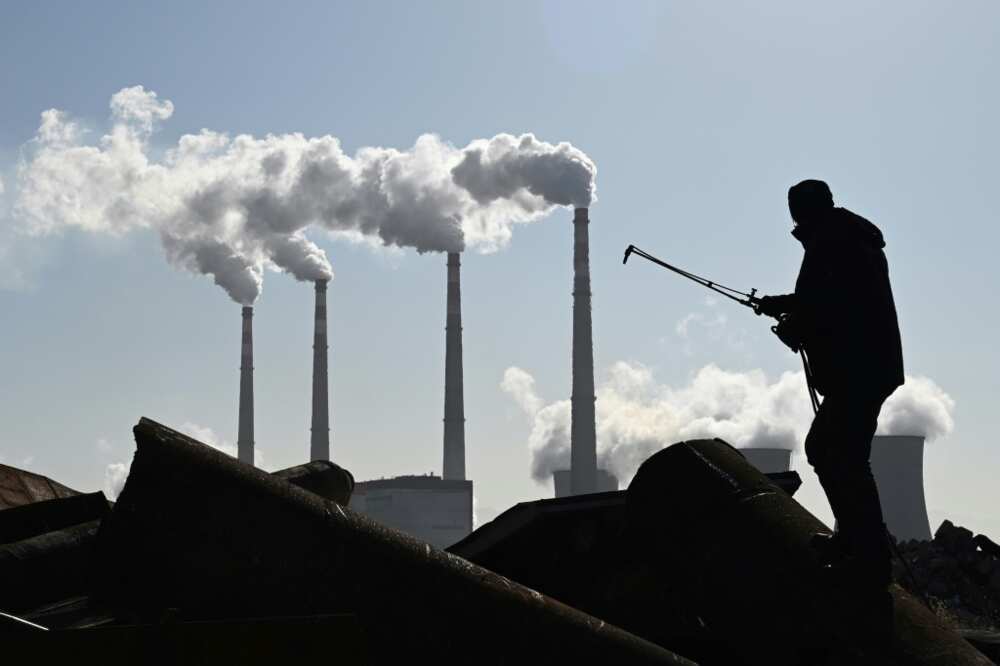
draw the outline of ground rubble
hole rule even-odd
[[[1000,547],[985,535],[976,535],[971,531],[945,519],[931,541],[906,541],[898,544],[898,549],[909,570],[898,559],[894,561],[894,577],[900,585],[914,593],[924,595],[938,614],[960,628],[981,630],[985,629],[1000,630]]]

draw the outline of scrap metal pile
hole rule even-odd
[[[133,428],[137,449],[125,487],[112,508],[101,495],[59,498],[0,512],[0,635],[6,656],[30,658],[39,663],[73,661],[118,664],[278,663],[296,657],[384,665],[428,657],[441,664],[577,663],[680,664],[828,664],[985,665],[991,662],[901,587],[893,586],[893,625],[887,641],[874,646],[866,630],[865,611],[850,590],[825,583],[809,540],[823,525],[724,441],[699,440],[677,443],[647,459],[627,491],[540,501],[444,552],[373,521],[344,506],[354,484],[349,472],[331,463],[313,463],[270,475],[148,419]]]
[[[985,535],[976,535],[971,531],[945,520],[930,541],[909,541],[899,544],[899,550],[913,576],[913,581],[903,564],[897,561],[894,573],[897,581],[912,592],[923,593],[940,613],[963,629],[989,629],[1000,632],[1000,547]]]

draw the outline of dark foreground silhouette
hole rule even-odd
[[[124,489],[112,508],[99,496],[61,498],[0,513],[0,635],[8,661],[126,664],[272,664],[296,657],[356,664],[397,664],[430,653],[437,664],[665,664],[811,666],[869,665],[948,666],[991,663],[905,591],[892,584],[894,629],[886,647],[874,646],[856,594],[824,578],[809,539],[826,528],[732,447],[719,440],[685,441],[666,448],[644,462],[626,491],[538,501],[514,508],[445,552],[366,518],[342,504],[351,493],[350,472],[327,461],[270,474],[144,418],[134,429],[136,450]]]
[[[884,590],[891,577],[890,554],[877,488],[869,463],[872,439],[881,405],[904,380],[900,336],[881,231],[871,222],[843,208],[835,207],[829,187],[823,181],[807,180],[792,187],[788,194],[789,208],[796,225],[792,233],[806,249],[793,294],[761,297],[757,309],[763,314],[781,318],[782,340],[804,349],[810,361],[812,387],[824,397],[805,441],[806,454],[824,489],[838,524],[837,535],[816,540],[830,572],[861,588],[859,592],[873,594],[873,608],[889,603]]]

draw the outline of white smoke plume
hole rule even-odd
[[[465,228],[466,234],[489,249],[495,249],[510,239],[510,221],[531,220],[557,206],[589,207],[596,198],[596,166],[586,154],[565,141],[556,145],[540,141],[532,134],[517,136],[501,134],[488,140],[482,139],[474,141],[462,151],[462,160],[450,170],[454,182],[468,192],[486,213],[474,217]]]
[[[222,452],[234,458],[238,457],[238,450],[236,445],[224,439],[215,432],[212,428],[189,422],[184,422],[178,429],[178,431],[204,444]],[[260,452],[255,450],[255,454]]]
[[[103,490],[106,497],[113,501],[117,499],[124,485],[128,475],[129,467],[124,463],[111,463],[106,466],[104,476],[104,485]]]
[[[594,193],[595,168],[591,159],[569,144],[547,144],[528,134],[517,137],[504,134],[459,149],[430,134],[419,137],[410,149],[360,148],[353,156],[346,154],[335,136],[307,138],[300,134],[234,137],[208,130],[182,136],[172,148],[154,151],[151,140],[160,123],[172,117],[173,104],[138,86],[119,91],[111,98],[112,128],[95,143],[84,142],[85,130],[62,110],[43,111],[40,127],[19,170],[15,215],[25,233],[45,236],[71,227],[91,232],[118,234],[147,227],[160,233],[167,258],[175,265],[210,276],[238,302],[250,305],[260,294],[265,267],[284,271],[301,280],[329,279],[333,274],[325,253],[305,235],[314,226],[348,239],[375,238],[383,245],[412,248],[420,252],[450,252],[472,247],[483,252],[498,250],[509,241],[513,224],[536,220],[559,205],[589,205]]]
[[[502,390],[510,395],[526,413],[533,416],[541,410],[544,404],[536,392],[534,378],[527,372],[517,367],[510,367],[505,372],[500,386]]]
[[[906,376],[904,385],[896,390],[884,404],[879,417],[878,434],[889,435],[917,435],[925,437],[929,441],[950,435],[954,427],[953,415],[956,402],[930,378]]]
[[[739,448],[760,447],[794,449],[801,445],[812,419],[803,372],[784,372],[772,383],[763,371],[731,372],[710,364],[697,371],[688,386],[676,389],[656,382],[650,370],[638,363],[618,362],[611,367],[608,380],[597,388],[596,405],[598,464],[627,483],[644,460],[663,447],[688,439],[718,437]],[[570,468],[570,400],[563,400],[547,404],[537,395],[531,375],[518,367],[507,368],[501,386],[534,421],[528,442],[532,457],[531,476],[538,482],[547,483],[555,470]],[[931,437],[944,435],[951,431],[954,402],[929,379],[908,377],[906,383],[884,404],[878,432],[885,434],[921,434]]]

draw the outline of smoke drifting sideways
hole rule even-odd
[[[650,369],[638,363],[618,362],[611,367],[607,381],[598,387],[596,403],[598,466],[612,472],[626,484],[646,457],[671,444],[689,439],[719,437],[738,448],[761,447],[796,450],[804,440],[812,418],[803,372],[784,372],[772,383],[763,371],[731,372],[709,364],[695,373],[688,385],[677,389],[657,383]],[[538,396],[532,376],[518,367],[507,368],[500,386],[533,421],[528,443],[531,456],[531,477],[540,483],[549,483],[554,470],[570,468],[570,400],[563,400],[547,404]],[[954,401],[929,378],[908,376],[905,383],[886,401],[879,419],[879,434],[923,435],[930,440],[948,435],[953,427]]]
[[[251,305],[261,293],[264,268],[286,272],[300,280],[330,279],[334,273],[324,252],[305,233],[313,227],[340,237],[425,252],[496,251],[509,242],[514,224],[538,220],[557,206],[589,206],[594,199],[596,167],[586,155],[567,143],[549,144],[528,134],[476,140],[461,150],[428,133],[407,150],[366,146],[348,156],[335,136],[307,138],[301,134],[231,136],[206,129],[181,136],[175,146],[154,146],[154,133],[174,112],[173,104],[138,85],[111,96],[111,128],[95,142],[86,143],[84,127],[61,110],[44,110],[36,137],[27,146],[19,168],[13,215],[23,233],[40,237],[73,228],[95,233],[122,234],[140,228],[159,232],[167,259],[174,265],[212,277],[237,303]]]

